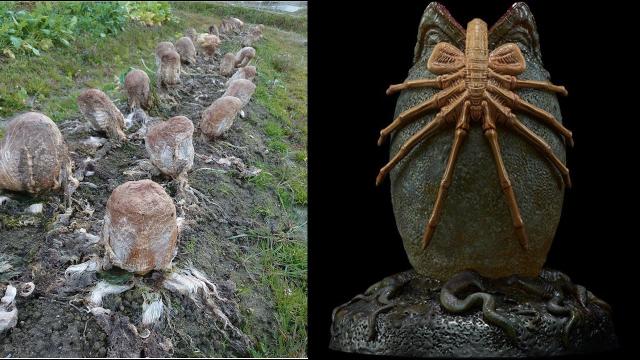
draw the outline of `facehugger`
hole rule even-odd
[[[467,135],[471,121],[480,122],[494,157],[501,186],[506,197],[516,234],[522,247],[528,250],[528,238],[512,186],[502,158],[498,141],[497,124],[507,126],[523,137],[540,151],[559,171],[566,186],[571,187],[569,171],[547,143],[523,124],[511,110],[523,111],[539,119],[562,135],[569,144],[573,146],[572,133],[556,120],[553,115],[523,100],[511,90],[522,88],[539,89],[566,95],[566,88],[542,81],[524,80],[516,78],[526,69],[526,62],[518,46],[513,43],[503,44],[489,53],[487,24],[479,19],[474,19],[467,25],[465,49],[464,53],[452,44],[442,41],[435,46],[427,63],[427,69],[438,77],[427,79],[410,80],[403,83],[390,86],[387,91],[388,96],[404,89],[431,87],[443,89],[426,101],[401,113],[392,123],[380,132],[379,145],[394,131],[417,119],[427,111],[439,109],[433,120],[413,135],[402,145],[397,153],[379,172],[376,181],[378,186],[387,174],[420,142],[439,130],[446,124],[455,122],[455,136],[433,209],[422,240],[423,249],[427,247],[440,220],[443,203],[452,180],[453,170],[463,142]]]

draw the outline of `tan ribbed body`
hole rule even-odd
[[[471,104],[470,109],[472,119],[479,120],[482,112],[481,105],[488,80],[488,35],[487,24],[483,21],[479,19],[474,19],[468,24],[465,51],[466,64],[465,69],[465,84],[469,94],[469,99]]]

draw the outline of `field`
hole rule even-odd
[[[307,336],[307,246],[306,242],[307,168],[307,79],[306,17],[262,12],[218,3],[131,3],[126,11],[108,3],[96,3],[89,13],[69,3],[8,2],[0,5],[0,109],[0,138],[6,121],[25,111],[39,111],[59,125],[77,168],[86,158],[95,158],[94,175],[85,178],[73,197],[72,214],[65,224],[60,219],[65,210],[61,194],[26,195],[0,190],[9,200],[0,206],[0,263],[7,263],[0,275],[0,285],[33,281],[37,290],[29,297],[15,299],[20,316],[16,327],[0,335],[0,354],[13,357],[169,356],[194,357],[233,356],[306,356]],[[207,312],[183,297],[154,288],[158,275],[135,277],[113,270],[95,274],[91,281],[135,282],[133,290],[105,298],[104,307],[117,315],[108,330],[83,309],[80,301],[93,284],[75,285],[63,284],[65,268],[101,252],[100,244],[89,246],[77,242],[80,230],[100,236],[107,198],[114,188],[125,181],[151,177],[175,198],[177,189],[171,180],[143,169],[146,153],[143,140],[133,140],[121,146],[88,147],[82,142],[90,136],[105,136],[87,128],[75,100],[84,88],[101,88],[127,116],[127,101],[122,89],[123,77],[132,67],[147,71],[155,88],[154,48],[159,41],[177,41],[189,27],[205,33],[210,25],[229,15],[244,19],[246,27],[261,23],[265,25],[264,37],[256,43],[256,93],[224,138],[212,141],[201,136],[198,126],[203,110],[223,94],[225,78],[216,72],[223,54],[241,49],[242,33],[225,37],[213,60],[199,55],[196,65],[185,66],[180,87],[168,95],[153,91],[157,103],[148,115],[161,119],[183,114],[194,122],[195,163],[187,178],[190,185],[208,199],[195,206],[177,206],[183,211],[184,221],[174,265],[176,269],[193,265],[217,285],[222,296],[228,300],[220,306],[231,321],[250,341],[246,344]],[[134,341],[124,335],[127,324],[139,324],[143,305],[151,293],[160,293],[167,308],[167,318],[152,329],[152,336]],[[42,214],[30,214],[23,210],[36,202],[45,205]],[[220,159],[240,159],[229,166]]]

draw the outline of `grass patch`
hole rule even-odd
[[[308,156],[307,157],[307,152],[303,150],[299,150],[301,151],[294,151],[292,155],[293,155],[294,160],[297,162],[306,164]]]
[[[261,229],[251,232],[251,236],[259,241],[260,251],[260,260],[265,272],[261,279],[262,283],[271,288],[277,305],[276,319],[278,323],[278,331],[275,346],[266,346],[261,341],[252,353],[253,357],[269,357],[286,355],[292,357],[304,357],[306,353],[307,337],[307,244],[294,239],[295,227],[285,231],[280,231],[274,234],[266,229]]]
[[[0,65],[0,71],[3,75],[0,79],[0,116],[6,116],[17,112],[29,110],[42,112],[58,123],[78,114],[76,99],[82,89],[90,87],[99,88],[113,98],[123,98],[123,94],[118,90],[119,82],[118,76],[131,66],[144,69],[143,61],[147,66],[155,67],[153,50],[158,42],[166,39],[173,38],[178,29],[177,25],[148,27],[141,25],[132,25],[125,31],[116,36],[96,42],[89,38],[79,38],[73,46],[78,50],[60,49],[45,56],[32,58],[28,61],[14,61]]]
[[[281,154],[285,154],[288,152],[289,148],[288,144],[280,140],[270,140],[268,144],[269,149],[276,152],[277,153]]]
[[[249,182],[261,189],[267,189],[273,185],[273,179],[274,179],[273,175],[263,170],[263,171],[258,174],[257,175],[250,178]]]
[[[4,57],[11,59],[24,56],[41,56],[41,54],[57,47],[71,47],[70,41],[74,40],[77,36],[90,37],[97,39],[106,37],[124,30],[127,23],[132,22],[148,25],[160,25],[172,20],[172,16],[168,2],[123,2],[112,1],[92,2],[87,1],[81,2],[60,2],[42,1],[25,6],[24,2],[14,2],[0,3],[0,48]]]
[[[269,137],[273,139],[281,139],[284,135],[284,131],[278,122],[273,121],[269,121],[265,123],[264,128],[265,134]]]
[[[268,205],[262,204],[260,205],[259,205],[254,208],[254,212],[259,215],[269,218],[275,216],[275,212],[273,207]]]
[[[184,247],[185,251],[185,253],[191,254],[195,253],[197,239],[194,237],[190,237],[185,243]]]
[[[170,2],[175,9],[198,13],[210,13],[215,14],[220,17],[226,17],[230,16],[237,17],[246,22],[257,24],[262,24],[276,27],[280,29],[297,32],[306,35],[307,31],[307,18],[303,16],[294,16],[286,14],[267,12],[256,9],[221,3],[207,2]]]
[[[217,186],[216,189],[217,192],[225,196],[231,196],[235,195],[235,191],[233,187],[229,183],[220,181]]]

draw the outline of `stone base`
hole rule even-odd
[[[421,357],[443,357],[460,356],[501,357],[546,356],[604,351],[614,349],[618,346],[608,305],[581,286],[573,284],[567,276],[558,271],[544,270],[538,279],[515,276],[499,279],[487,279],[471,271],[459,273],[445,283],[424,277],[412,270],[388,277],[370,287],[365,293],[334,309],[330,348],[339,351],[369,354]]]

